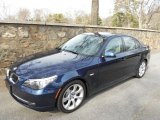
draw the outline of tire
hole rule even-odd
[[[138,78],[142,78],[145,74],[147,67],[147,62],[145,60],[141,62],[140,63],[137,70],[136,77]]]
[[[66,85],[65,86],[62,90],[58,98],[57,103],[57,108],[62,112],[66,113],[70,113],[74,111],[79,108],[82,103],[83,102],[86,95],[86,87],[84,83],[81,81],[79,80],[75,80],[71,82]]]

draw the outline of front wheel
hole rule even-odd
[[[72,112],[79,108],[85,97],[86,93],[86,88],[83,82],[79,80],[74,80],[76,81],[73,81],[67,84],[62,90],[60,94],[57,102],[57,106],[59,110],[63,112],[68,113]]]
[[[139,65],[137,72],[136,77],[140,78],[143,77],[146,71],[147,65],[146,61],[142,61]]]

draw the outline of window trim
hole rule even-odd
[[[134,38],[130,36],[122,36],[122,37],[124,44],[124,52],[127,52],[139,49],[140,47],[140,42]],[[134,42],[136,46],[136,42],[139,44],[137,48],[129,50],[126,49],[126,46],[124,38],[125,37],[133,38],[132,39]]]
[[[104,46],[102,54],[103,56],[105,52],[105,49],[110,42],[114,39],[116,38],[120,38],[122,43],[122,51],[118,53],[115,53],[115,55],[125,52],[124,46],[124,42],[122,36],[116,36],[109,38],[107,42]]]
[[[141,46],[140,42],[135,38],[131,37],[134,39],[135,43],[139,44],[138,45],[138,47],[136,49],[140,48]]]

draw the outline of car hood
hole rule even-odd
[[[13,69],[17,69],[15,71],[18,76],[24,79],[37,79],[47,77],[49,77],[53,75],[59,75],[72,70],[77,69],[78,69],[85,66],[90,64],[93,58],[75,54],[73,53],[62,51],[57,52],[59,51],[49,54],[46,55],[45,53],[43,56],[43,54],[37,57],[38,56],[34,55],[36,57],[31,57],[31,59],[26,58],[20,62],[18,62],[14,65]]]

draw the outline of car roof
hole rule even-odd
[[[134,37],[129,35],[126,35],[126,34],[114,34],[109,32],[82,33],[87,35],[97,35],[100,36],[104,38],[107,39],[108,37],[111,37],[111,36],[127,36],[127,37],[131,37],[135,39],[137,39]],[[138,40],[138,39],[137,40]]]
[[[82,34],[91,35],[98,35],[104,38],[107,38],[111,36],[116,35],[108,32],[96,32],[94,33],[84,33]]]

